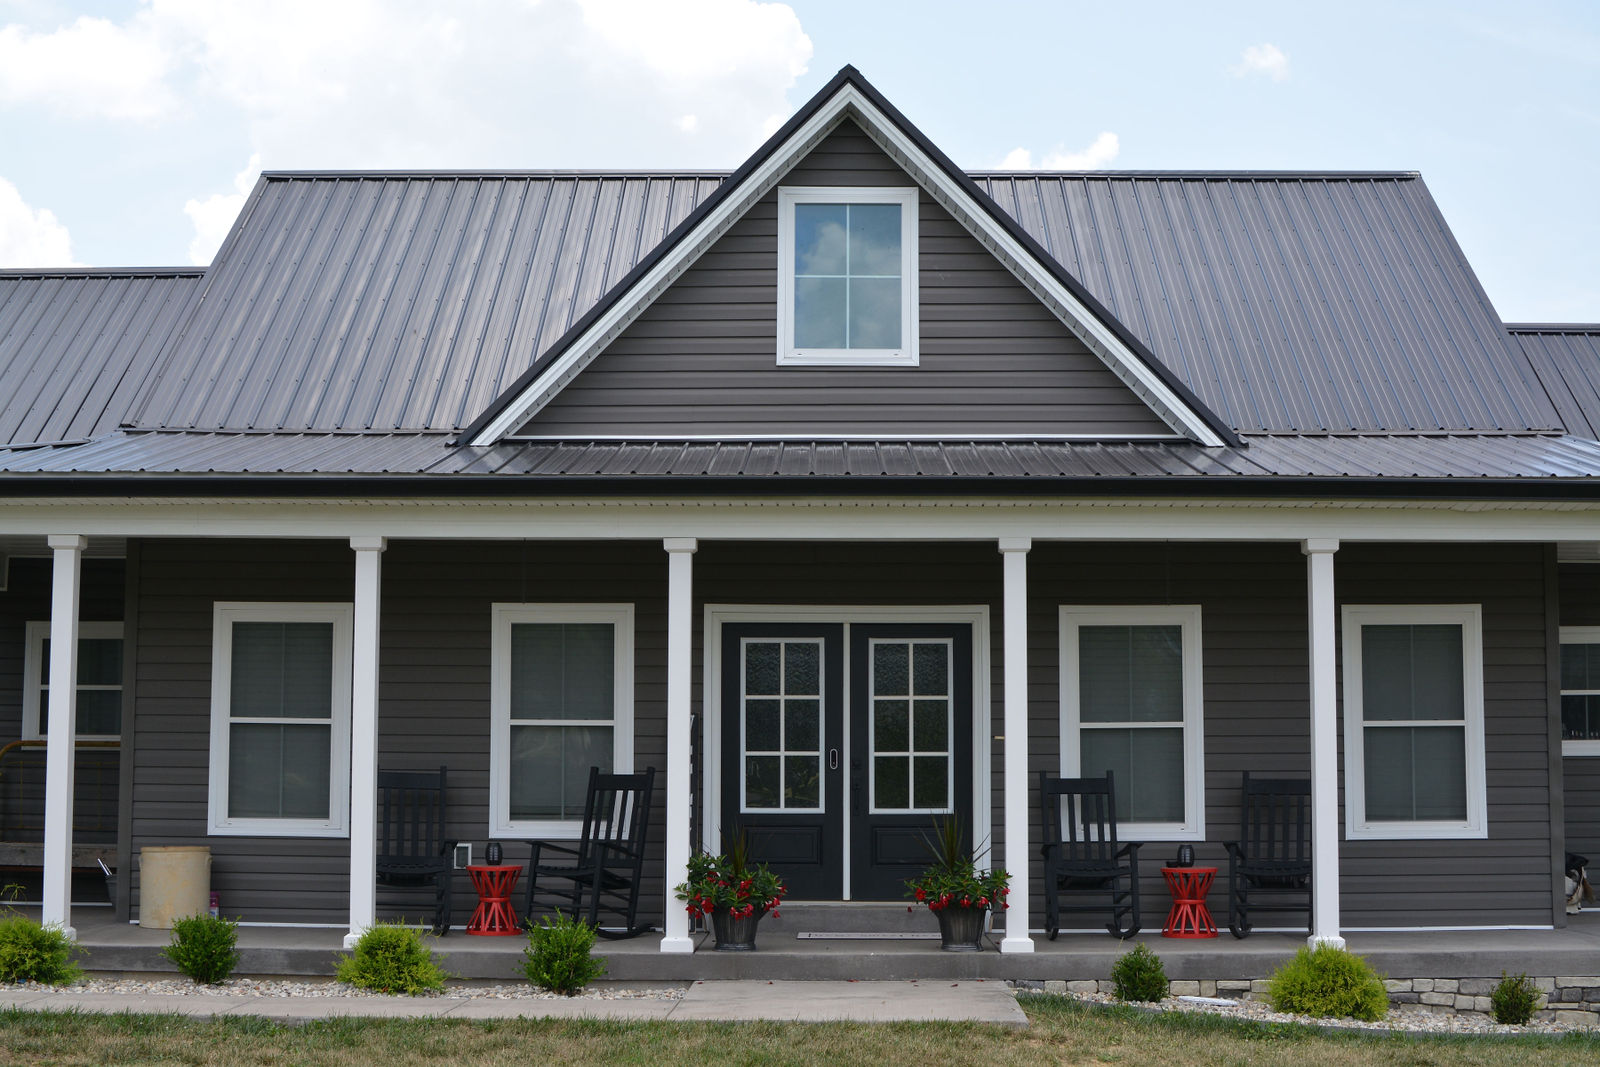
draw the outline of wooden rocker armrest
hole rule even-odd
[[[1233,861],[1243,861],[1245,858],[1245,854],[1239,842],[1231,841],[1222,842],[1223,847]]]
[[[575,847],[568,846],[549,841],[539,840],[525,840],[531,849],[529,863],[530,875],[533,868],[537,866],[542,851],[547,850],[558,852],[575,857],[579,856],[579,850]]]
[[[447,856],[452,855],[460,842],[456,839],[446,839],[441,841],[439,852],[437,854],[441,856]]]
[[[1117,854],[1118,857],[1127,856],[1137,861],[1138,850],[1144,845],[1144,842],[1125,842],[1119,850]]]

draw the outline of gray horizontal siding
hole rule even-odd
[[[1172,432],[950,215],[924,192],[919,201],[920,366],[912,368],[777,367],[776,363],[777,197],[774,192],[756,204],[592,364],[554,398],[521,432],[538,435],[833,434],[1166,434]],[[913,180],[851,123],[834,132],[782,180],[784,185],[909,186]]]

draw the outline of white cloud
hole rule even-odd
[[[1237,79],[1253,75],[1264,75],[1274,81],[1281,82],[1289,78],[1289,57],[1273,43],[1263,43],[1246,47],[1241,54],[1239,63],[1228,68]]]
[[[33,209],[25,202],[16,186],[0,177],[0,267],[57,267],[78,265],[72,256],[69,232],[48,209]]]
[[[42,105],[74,117],[149,120],[172,112],[179,101],[166,82],[174,59],[148,12],[140,11],[121,26],[106,19],[84,16],[49,33],[32,32],[17,24],[0,26],[0,103]]]
[[[698,117],[693,114],[687,114],[678,119],[677,126],[680,131],[690,134],[696,132],[698,125]]]
[[[1103,130],[1090,145],[1080,151],[1067,151],[1064,145],[1058,145],[1052,150],[1046,153],[1035,164],[1031,150],[1021,147],[1015,148],[1004,157],[1000,164],[1000,170],[1086,170],[1105,169],[1120,154],[1120,142],[1117,133]]]
[[[184,212],[189,216],[196,232],[187,249],[192,264],[209,265],[236,219],[261,169],[261,156],[257,154],[251,157],[245,168],[234,177],[234,192],[212,195],[203,200],[191,199],[185,203]]]

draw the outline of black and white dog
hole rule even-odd
[[[1589,861],[1586,857],[1571,853],[1566,853],[1566,913],[1570,915],[1580,913],[1584,903],[1594,904],[1595,899],[1594,892],[1587,877],[1586,868]]]

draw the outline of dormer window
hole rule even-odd
[[[915,187],[891,188],[780,188],[779,195],[778,364],[783,365],[832,365],[913,366],[917,364],[917,293],[916,276],[917,192]]]

